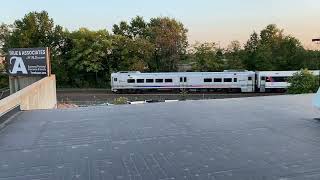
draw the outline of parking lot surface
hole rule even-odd
[[[195,101],[150,104],[95,107],[21,112],[15,116],[9,125],[0,131],[0,180],[49,179],[56,180],[60,179],[107,180],[171,180],[175,179],[206,180],[292,180],[309,179],[316,180],[320,179],[320,122],[313,118],[320,117],[320,111],[313,108],[311,104],[313,95],[300,95],[296,96],[283,96]]]

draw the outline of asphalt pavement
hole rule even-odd
[[[305,179],[316,180],[320,179],[320,122],[314,118],[320,117],[320,112],[312,107],[311,103],[313,95],[258,97],[249,98],[194,101],[149,104],[96,107],[19,112],[5,128],[0,131],[0,180],[48,179],[57,180],[62,179],[105,180],[163,180],[184,179],[197,180],[296,180]]]

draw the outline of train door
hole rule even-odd
[[[112,91],[117,88],[118,88],[118,77],[116,76],[112,76],[111,74],[111,87]]]
[[[183,89],[187,87],[187,79],[188,81],[187,77],[180,77],[179,80],[180,84],[179,84],[181,89]]]
[[[248,78],[247,85],[248,89],[247,92],[254,92],[254,85],[255,87],[254,81],[254,77],[253,76],[249,76]]]
[[[247,92],[247,76],[239,76],[239,85],[241,88],[241,92]]]
[[[266,89],[266,77],[262,76],[260,78],[260,92],[265,92],[266,91],[265,87]]]

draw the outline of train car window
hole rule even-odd
[[[156,83],[163,83],[163,79],[156,79]]]
[[[233,82],[237,82],[237,78],[235,78],[234,77]]]
[[[117,80],[117,78],[114,78],[114,82],[118,81]]]
[[[214,82],[222,82],[222,78],[214,78]]]
[[[205,77],[204,82],[210,83],[208,82],[212,82],[212,78],[206,78]]]
[[[137,79],[137,83],[144,83],[144,79]]]
[[[165,83],[172,83],[174,81],[171,79],[165,79]]]
[[[154,79],[146,79],[146,83],[153,83],[154,81]]]
[[[187,82],[187,77],[184,77],[184,82]]]
[[[287,82],[288,81],[288,77],[267,77],[266,80],[266,82]]]
[[[288,77],[278,77],[280,78],[275,80],[278,82],[287,82],[288,81]]]
[[[266,77],[261,77],[261,80],[265,81],[266,79]]]
[[[180,82],[183,82],[183,78],[181,76],[180,78]]]
[[[252,79],[252,77],[248,77],[248,80],[251,81]]]
[[[224,82],[232,82],[232,78],[224,78]]]
[[[128,79],[127,82],[130,83],[135,83],[135,79]]]
[[[273,82],[271,78],[272,77],[267,77],[266,80],[266,82]]]

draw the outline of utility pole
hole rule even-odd
[[[318,76],[319,87],[320,85],[320,60],[318,59],[318,55],[319,51],[317,49],[316,54],[316,60],[318,60],[318,71],[319,75],[318,73],[319,78]],[[320,45],[320,38],[314,38],[316,39],[312,39],[312,42],[317,43],[315,44]]]

